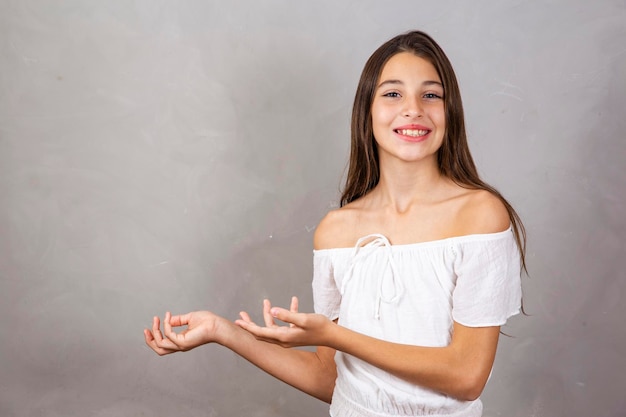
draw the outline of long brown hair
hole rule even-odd
[[[346,181],[340,202],[343,206],[365,195],[379,183],[380,171],[377,145],[373,133],[371,108],[377,83],[384,66],[391,57],[401,52],[409,52],[428,61],[435,67],[444,87],[444,102],[446,128],[442,145],[436,154],[440,172],[460,186],[470,189],[480,189],[488,191],[500,199],[508,212],[517,244],[520,251],[522,267],[525,271],[526,232],[521,219],[507,200],[493,187],[481,180],[474,163],[467,142],[462,101],[456,77],[451,64],[444,52],[430,36],[420,31],[412,31],[397,36],[380,46],[371,56],[366,63],[359,81],[354,101],[351,124],[351,150]]]

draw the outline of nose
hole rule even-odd
[[[405,105],[403,109],[403,115],[408,118],[421,117],[423,114],[423,109],[420,102],[419,98],[406,98]]]

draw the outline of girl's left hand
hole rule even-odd
[[[252,321],[247,312],[240,312],[241,319],[235,321],[235,323],[253,335],[259,340],[279,345],[286,348],[305,346],[327,346],[331,330],[334,323],[325,316],[320,314],[307,314],[298,312],[298,297],[292,297],[290,310],[277,307],[272,307],[270,301],[266,299],[263,303],[263,315],[266,327],[259,326]],[[275,323],[275,318],[290,325],[288,326],[280,326]]]

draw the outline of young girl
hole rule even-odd
[[[494,359],[501,325],[521,309],[520,271],[524,266],[525,231],[518,215],[502,196],[479,178],[467,145],[461,98],[453,69],[442,49],[426,34],[416,31],[395,37],[376,50],[365,65],[357,90],[353,110],[350,164],[340,209],[330,212],[320,223],[314,235],[314,268],[313,289],[316,314],[298,313],[298,300],[294,296],[289,309],[274,307],[265,299],[263,308],[264,326],[256,325],[244,311],[234,323],[205,310],[176,316],[166,312],[162,334],[159,319],[154,316],[152,330],[144,330],[146,343],[160,355],[183,351],[211,342],[222,344],[280,380],[329,403],[332,417],[395,416],[480,416],[483,410],[479,397],[489,377]],[[317,346],[315,353],[291,348],[298,346]],[[173,327],[188,326],[177,334]],[[276,318],[289,325],[276,325]]]

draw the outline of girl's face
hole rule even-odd
[[[436,164],[436,154],[443,141],[445,128],[444,88],[435,68],[429,61],[408,52],[401,52],[390,58],[383,68],[374,95],[371,110],[373,132],[378,148],[381,165],[390,161],[416,162],[425,161]]]

